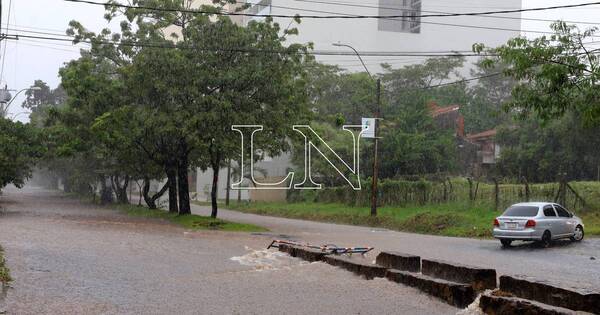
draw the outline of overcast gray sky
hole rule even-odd
[[[9,89],[21,89],[29,86],[37,79],[42,79],[54,88],[59,82],[58,70],[64,63],[79,56],[79,48],[68,43],[21,39],[17,41],[4,41],[0,51],[0,56],[6,44],[6,52],[4,60],[0,61],[4,63],[4,70],[2,76],[2,85],[8,84]],[[90,29],[96,31],[109,25],[103,18],[103,8],[98,6],[67,2],[60,0],[1,0],[3,4],[2,28],[6,27],[9,3],[11,3],[9,26],[8,34],[19,34],[24,30],[45,33],[64,33],[69,21],[74,19],[81,22]],[[600,10],[600,5],[581,8],[564,9],[522,13],[524,18],[558,19],[591,22],[598,21]],[[523,0],[523,7],[528,8],[591,2],[591,0],[586,1],[558,0]],[[538,30],[547,31],[549,23],[534,21],[522,21],[522,30]],[[19,107],[24,98],[20,96],[13,103],[9,112],[14,115],[25,111]],[[481,0],[479,5],[473,7],[473,11],[481,11],[498,8],[485,5],[486,1]],[[465,0],[448,0],[449,4],[453,5],[462,1],[466,5],[474,2]],[[26,121],[28,115],[22,114],[16,117],[22,121]],[[365,0],[369,3],[376,4],[377,0]],[[39,34],[41,36],[50,36],[55,37],[55,35]],[[590,25],[580,25],[582,29]],[[115,28],[115,24],[110,27]]]

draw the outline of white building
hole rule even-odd
[[[458,1],[440,0],[249,0],[246,2],[255,4],[246,11],[253,14],[293,15],[325,15],[402,16],[406,18],[368,19],[318,19],[304,18],[299,25],[288,18],[275,18],[282,28],[295,27],[299,30],[299,36],[289,36],[290,41],[301,43],[312,42],[316,51],[341,51],[348,52],[348,48],[335,47],[331,44],[339,42],[350,45],[360,52],[418,52],[449,51],[470,52],[474,43],[483,43],[487,46],[495,47],[521,34],[521,13],[499,14],[487,16],[427,17],[418,17],[423,15],[521,9],[521,0],[462,0]],[[363,56],[371,72],[379,72],[379,62],[387,60],[395,68],[408,64],[421,62],[425,57],[401,57]],[[351,71],[364,71],[356,56],[317,56],[317,60],[331,64],[336,64]],[[246,17],[243,22],[263,19],[260,17]]]

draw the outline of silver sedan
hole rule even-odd
[[[584,225],[581,219],[577,217],[560,205],[555,203],[537,202],[529,202],[512,205],[502,215],[494,220],[493,236],[501,241],[502,245],[506,247],[510,245],[513,240],[534,241],[541,241],[544,246],[548,246],[552,240],[559,239],[569,238],[573,241],[581,241],[584,237]]]

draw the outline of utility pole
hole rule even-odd
[[[378,127],[380,118],[381,88],[381,80],[378,78],[376,81],[376,103],[374,113],[375,122],[374,137],[374,151],[372,183],[371,192],[371,210],[370,212],[371,216],[377,216],[378,184],[378,171],[379,167],[378,162],[378,146],[379,138]],[[362,58],[356,49],[348,44],[334,43],[333,45],[337,47],[347,47],[353,50],[361,62],[365,70],[369,76],[373,79],[373,77],[366,66]]]
[[[380,114],[380,106],[381,98],[380,100],[381,90],[381,81],[378,77],[377,81],[376,92],[376,103],[375,112],[374,119],[375,117],[374,144],[374,149],[373,156],[374,154],[373,167],[372,182],[371,205],[371,216],[377,216],[378,185],[378,171],[379,167],[378,162],[378,150],[379,134],[378,130]]]

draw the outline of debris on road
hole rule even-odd
[[[370,251],[374,249],[373,247],[339,247],[333,244],[327,244],[319,246],[317,245],[312,245],[308,243],[302,243],[293,241],[281,240],[273,240],[267,249],[273,248],[279,248],[280,244],[307,248],[312,249],[321,250],[323,253],[339,255],[344,254],[355,254],[355,253],[363,255]]]

